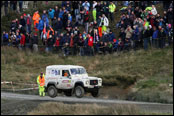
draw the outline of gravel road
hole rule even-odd
[[[55,98],[50,98],[49,96],[41,97],[37,95],[32,95],[20,94],[4,92],[1,91],[1,100],[2,98],[5,99],[15,100],[26,101],[32,101],[30,102],[37,101],[53,101],[57,102],[72,103],[93,103],[105,105],[120,104],[132,104],[137,106],[144,111],[162,112],[163,113],[173,113],[173,104],[166,104],[156,103],[142,102],[128,101],[122,100],[106,99],[102,99],[90,97],[77,98],[75,97],[65,97],[59,96]],[[8,104],[2,104],[1,102],[1,107],[6,107],[4,106]]]

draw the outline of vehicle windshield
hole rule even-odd
[[[72,75],[82,74],[86,74],[86,70],[83,68],[73,68],[71,69],[70,70]]]

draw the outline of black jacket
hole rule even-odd
[[[148,30],[143,30],[142,35],[142,37],[143,39],[151,37],[150,36],[150,31]]]
[[[59,13],[59,9],[58,9],[56,10],[55,11],[54,16],[55,16],[57,20]]]
[[[32,44],[38,44],[38,36],[33,36],[32,39]]]
[[[164,39],[166,35],[164,31],[163,32],[159,31],[158,33],[158,37]]]
[[[27,25],[26,24],[25,19],[20,19],[20,24],[23,26]]]

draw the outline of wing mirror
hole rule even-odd
[[[68,76],[69,79],[71,79],[71,76]]]

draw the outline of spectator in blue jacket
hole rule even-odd
[[[123,1],[123,5],[124,7],[128,7],[129,3],[129,1]]]
[[[64,12],[60,7],[60,9],[58,17],[62,19],[63,19],[63,16]]]
[[[42,19],[40,17],[39,24],[36,24],[37,29],[39,30],[41,36],[41,32],[42,32],[44,27],[44,23]]]
[[[113,49],[114,51],[118,51],[119,44],[119,40],[116,40],[113,45]],[[120,38],[120,40],[121,40],[121,39]]]
[[[166,33],[168,40],[168,44],[169,46],[172,45],[173,31],[172,27],[171,29],[171,24],[168,24],[166,28]]]
[[[69,19],[72,24],[72,18],[71,14],[68,14],[68,21]]]
[[[115,35],[110,29],[109,37],[109,41],[112,42],[113,42],[114,38],[115,40]]]
[[[63,41],[64,45],[63,43],[64,47],[63,52],[64,52],[64,56],[65,56],[69,55],[70,51],[69,51],[70,37],[69,33],[68,33],[63,37]]]
[[[17,31],[16,36],[16,42],[17,48],[20,43],[21,36]]]
[[[152,41],[153,47],[156,47],[157,49],[158,45],[158,31],[156,27],[152,28],[154,29],[152,36]]]
[[[46,13],[46,10],[43,11],[42,20],[45,24],[46,22],[46,26],[48,29],[49,25],[49,22],[48,17]]]
[[[67,1],[62,1],[61,7],[66,7],[67,5]]]
[[[44,18],[48,18],[46,11],[47,10],[43,10],[42,19],[43,21]]]
[[[138,35],[139,37],[139,31],[138,26],[135,25],[134,28],[135,29],[133,33],[133,47],[135,51],[136,49],[137,48],[139,44],[139,40]]]
[[[7,45],[8,43],[9,38],[8,37],[8,32],[5,32],[4,30],[3,35],[3,45]]]
[[[52,21],[53,21],[55,10],[51,8],[50,9],[48,12],[48,15],[51,20]]]

